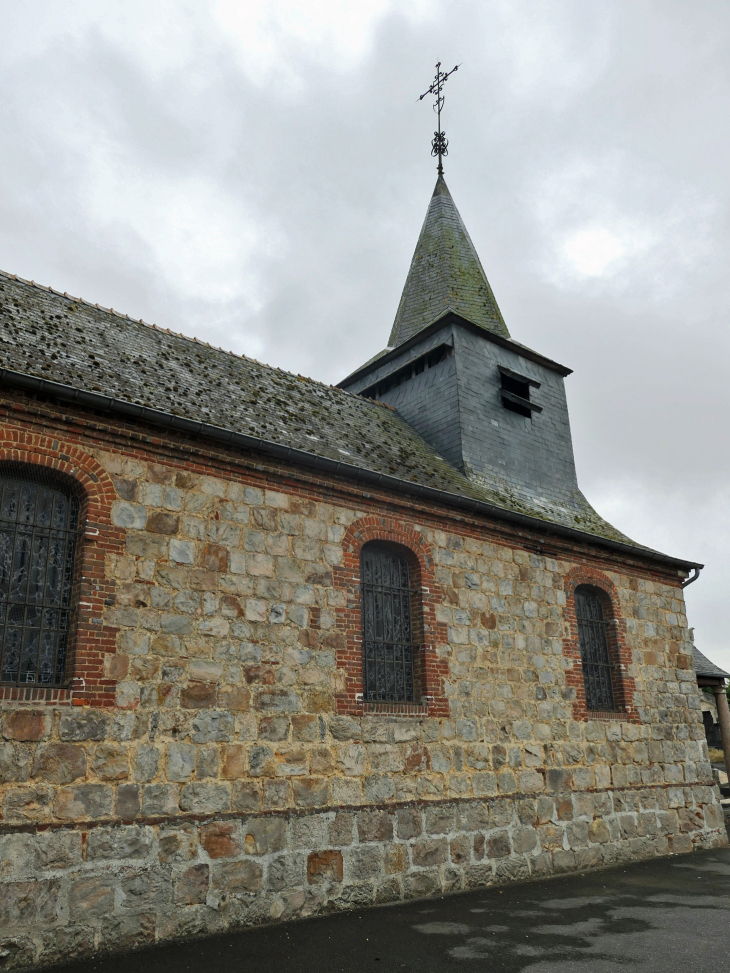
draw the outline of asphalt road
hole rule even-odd
[[[486,890],[296,922],[180,944],[150,948],[127,956],[110,957],[63,967],[64,973],[275,973],[519,973],[727,973],[730,969],[730,848],[685,855],[535,883]]]

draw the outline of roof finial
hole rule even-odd
[[[448,142],[445,136],[445,132],[441,130],[440,114],[445,100],[442,90],[444,84],[451,75],[458,70],[458,64],[449,72],[441,72],[441,62],[437,62],[436,67],[436,73],[435,78],[429,89],[419,97],[419,102],[429,94],[435,94],[435,101],[433,108],[438,117],[437,130],[432,141],[432,156],[438,156],[438,165],[437,169],[439,176],[443,175],[442,157],[448,155]]]

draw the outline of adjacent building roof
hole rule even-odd
[[[477,253],[442,175],[439,175],[414,254],[388,343],[389,347],[396,347],[450,311],[490,332],[509,338],[509,333]]]
[[[575,529],[520,500],[471,481],[451,466],[390,407],[217,348],[0,272],[0,382],[109,410],[270,453],[353,477],[535,527],[550,527],[551,531],[636,553],[686,569],[694,565],[639,546],[597,516],[583,529]]]
[[[707,678],[730,678],[730,674],[721,669],[713,663],[701,652],[693,645],[693,658],[696,675]]]

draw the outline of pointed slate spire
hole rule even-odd
[[[439,175],[415,251],[388,343],[390,347],[396,347],[450,311],[491,332],[506,337],[509,333],[475,249],[442,175]]]

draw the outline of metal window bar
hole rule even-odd
[[[74,559],[78,529],[79,503],[75,496],[60,487],[46,471],[20,470],[10,464],[0,469],[0,684],[24,687],[57,687],[64,684],[71,621]]]
[[[576,592],[575,598],[579,640],[584,678],[587,710],[612,711],[616,709],[615,704],[612,669],[615,667],[611,664],[607,629],[609,623],[605,620],[601,600],[593,591],[579,588]]]
[[[363,550],[361,558],[361,579],[363,634],[363,697],[364,701],[414,702],[414,646],[412,636],[411,593],[407,560],[392,549],[368,544]]]

